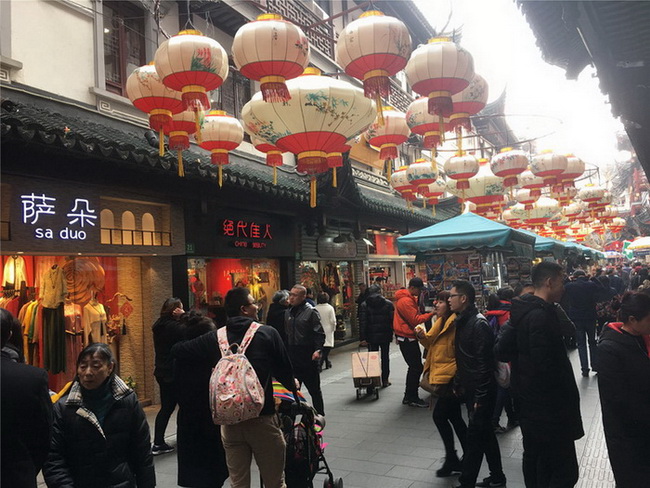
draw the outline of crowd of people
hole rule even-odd
[[[650,478],[650,292],[647,266],[637,264],[601,270],[574,270],[568,279],[564,267],[544,260],[532,269],[531,282],[501,289],[485,297],[486,309],[479,312],[475,287],[467,281],[456,280],[450,290],[438,291],[431,311],[424,311],[422,298],[426,285],[419,277],[411,279],[408,287],[397,291],[392,301],[383,296],[380,284],[370,285],[357,298],[360,345],[381,354],[381,388],[390,387],[389,345],[395,340],[407,367],[402,404],[416,408],[432,406],[432,418],[444,445],[445,461],[435,474],[440,477],[458,475],[459,488],[506,486],[497,434],[520,426],[523,439],[523,476],[527,487],[573,487],[579,480],[575,441],[584,435],[580,407],[580,395],[566,348],[576,343],[583,377],[597,372],[604,428],[610,460],[618,488],[639,488]],[[179,298],[166,299],[152,328],[156,358],[154,375],[159,386],[161,405],[155,421],[153,440],[137,394],[116,374],[117,364],[110,347],[99,342],[88,346],[78,355],[75,380],[62,395],[50,398],[45,371],[22,363],[15,337],[21,330],[14,317],[2,308],[2,486],[34,487],[41,468],[47,487],[147,487],[156,485],[153,457],[177,450],[179,487],[220,487],[229,479],[233,488],[251,486],[250,465],[254,457],[266,487],[284,488],[285,442],[275,412],[273,380],[298,397],[297,388],[305,386],[317,414],[326,415],[320,380],[321,371],[332,366],[329,356],[337,317],[326,293],[316,294],[316,305],[303,285],[276,292],[262,326],[257,304],[247,288],[234,288],[225,295],[223,314],[210,317],[194,311],[186,313]],[[246,344],[245,354],[265,394],[256,417],[228,425],[215,425],[209,399],[211,373],[225,353],[219,342]],[[176,447],[164,441],[169,419],[178,405]],[[484,455],[489,468],[489,477],[477,480]],[[504,408],[507,416],[506,428],[499,424]],[[421,388],[431,393],[429,400],[420,397]]]

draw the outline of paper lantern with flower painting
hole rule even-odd
[[[567,167],[563,173],[558,176],[558,184],[565,188],[570,187],[575,187],[575,180],[584,174],[585,170],[585,162],[573,154],[566,154],[567,162]]]
[[[516,205],[513,208],[513,214],[520,218],[529,225],[536,227],[546,225],[548,221],[560,212],[560,206],[556,200],[546,197],[540,197],[533,205],[533,209],[526,209],[525,207]]]
[[[626,225],[626,220],[620,217],[615,217],[612,221],[608,226],[609,231],[615,234],[622,232]]]
[[[605,194],[605,190],[604,188],[591,185],[587,185],[579,190],[578,195],[577,195],[579,199],[587,204],[589,208],[593,208],[597,206],[597,202],[602,199]]]
[[[600,219],[602,223],[608,224],[612,222],[614,218],[618,216],[618,212],[614,207],[610,206],[606,206],[600,213]]]
[[[423,148],[430,149],[439,146],[444,140],[444,134],[451,129],[449,119],[443,119],[441,121],[439,116],[428,113],[428,98],[422,97],[415,100],[410,104],[406,113],[406,121],[412,133],[417,134],[423,137]]]
[[[218,183],[221,188],[223,180],[222,169],[224,165],[229,164],[229,152],[238,147],[243,140],[244,131],[242,126],[237,118],[227,115],[225,111],[216,110],[211,112],[205,118],[202,126],[203,136],[200,145],[202,148],[211,152],[211,162],[218,166]]]
[[[593,220],[595,221],[591,223],[591,230],[597,234],[600,235],[604,235],[605,231],[605,225],[599,220]]]
[[[521,226],[522,222],[518,216],[514,215],[511,209],[507,209],[502,212],[502,218],[508,226],[514,228],[518,228]]]
[[[488,85],[485,79],[480,75],[475,73],[468,86],[460,92],[452,96],[453,108],[453,112],[450,117],[450,122],[452,129],[459,127],[464,127],[467,131],[471,130],[471,126],[470,117],[478,113],[485,108],[489,94]]]
[[[561,235],[570,227],[571,223],[569,219],[562,215],[560,218],[551,222],[551,228],[557,235]]]
[[[345,81],[321,76],[319,69],[307,68],[304,75],[286,82],[291,99],[282,104],[272,104],[264,102],[262,94],[258,92],[243,106],[241,116],[249,132],[273,144],[284,151],[292,152],[297,155],[297,170],[310,176],[310,206],[316,207],[317,190],[315,175],[328,171],[327,154],[338,150],[353,136],[365,130],[376,117],[374,102],[364,97],[362,90]]]
[[[540,197],[537,195],[532,193],[532,190],[524,188],[517,190],[514,196],[516,201],[524,206],[525,210],[531,210],[534,204]]]
[[[511,188],[518,184],[518,180],[517,176],[524,172],[528,168],[529,160],[527,154],[523,151],[508,147],[501,149],[500,153],[493,156],[490,163],[490,167],[494,175],[505,179],[503,184],[505,188]]]
[[[480,167],[479,162],[474,155],[466,154],[453,156],[444,163],[444,170],[447,177],[457,183],[454,186],[461,192],[470,188],[469,179],[478,173]]]
[[[381,97],[387,97],[390,93],[390,77],[395,75],[405,67],[411,51],[411,38],[407,27],[399,19],[384,15],[381,11],[372,10],[363,13],[355,20],[347,24],[338,37],[336,48],[336,61],[345,71],[349,75],[362,81],[365,96],[376,101],[378,105],[377,110],[381,110]]]
[[[577,202],[573,202],[566,206],[562,210],[562,214],[570,220],[574,219],[581,213],[583,208],[582,204]]]
[[[589,229],[580,223],[576,222],[569,227],[566,231],[567,236],[571,237],[577,242],[582,242],[585,238],[589,232]]]
[[[434,159],[430,161],[422,158],[417,160],[408,166],[407,172],[407,177],[411,184],[411,185],[415,187],[417,192],[421,194],[428,189],[428,186],[436,180],[438,176],[438,170],[436,161]]]
[[[410,203],[416,199],[415,193],[416,189],[411,183],[408,178],[407,173],[408,166],[403,166],[393,172],[390,178],[390,186],[401,195],[401,197]]]
[[[168,138],[168,149],[177,151],[178,171],[179,176],[184,176],[184,168],[183,164],[182,151],[189,149],[190,145],[190,140],[189,136],[196,132],[196,124],[194,111],[186,110],[173,116],[171,122],[164,126],[164,131]]]
[[[207,93],[218,88],[228,76],[229,69],[227,53],[217,41],[204,35],[199,30],[183,30],[176,35],[164,41],[157,49],[154,59],[155,68],[162,82],[168,87],[182,93],[182,99],[186,109],[199,110],[207,110],[211,107]]]
[[[383,123],[379,115],[368,128],[365,134],[366,141],[373,146],[380,148],[379,158],[383,160],[395,160],[398,156],[398,146],[407,141],[410,131],[406,121],[406,114],[391,107],[387,106],[383,108]]]
[[[440,198],[443,196],[447,189],[446,181],[439,175],[439,176],[434,182],[430,183],[426,189],[421,189],[420,193],[424,199],[425,203],[425,208],[427,204],[431,206],[432,210],[432,215],[435,216],[435,207],[438,203]]]
[[[251,141],[256,150],[260,151],[266,155],[266,165],[272,167],[273,167],[273,184],[277,185],[277,167],[282,166],[283,162],[282,150],[281,150],[274,145],[256,136],[251,135]]]
[[[535,175],[529,170],[522,172],[519,178],[519,184],[522,188],[531,190],[531,195],[539,197],[541,196],[541,189],[545,187],[546,185],[543,178]]]
[[[126,90],[129,98],[135,107],[149,115],[149,126],[159,134],[159,153],[161,157],[164,153],[164,127],[171,122],[172,116],[185,110],[180,93],[165,86],[160,79],[152,63],[135,69],[127,79]]]
[[[283,19],[281,15],[270,13],[258,15],[256,20],[243,25],[236,33],[233,40],[232,51],[234,63],[243,75],[249,78],[260,82],[260,89],[266,102],[280,103],[289,99],[290,95],[284,81],[300,76],[309,63],[309,43],[303,31],[296,25]]]
[[[539,177],[542,177],[546,186],[557,184],[558,180],[567,167],[567,157],[561,154],[554,153],[550,150],[546,150],[531,157],[530,169],[533,174]]]
[[[489,210],[500,212],[501,207],[505,204],[503,195],[504,191],[502,179],[493,175],[489,169],[489,165],[486,159],[479,160],[479,170],[476,175],[468,179],[469,188],[463,190],[459,186],[460,181],[448,181],[448,188],[449,192],[463,199],[472,202],[477,205],[477,213],[483,213]],[[450,177],[448,171],[446,176]]]
[[[447,37],[437,37],[429,40],[427,44],[421,46],[414,50],[405,68],[407,79],[413,91],[428,98],[428,113],[450,118],[454,110],[451,96],[460,92],[468,86],[474,75],[474,66],[473,59],[470,53]]]

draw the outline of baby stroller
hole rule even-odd
[[[292,394],[285,389],[278,383],[274,383],[274,397],[280,399],[278,410],[280,425],[286,441],[285,480],[287,488],[314,488],[313,481],[315,474],[321,472],[327,475],[322,488],[343,488],[343,482],[341,478],[335,479],[328,465],[323,453],[324,447],[321,433],[325,425],[325,418],[316,414],[314,409],[305,401],[303,396],[299,394],[300,405],[294,402]]]

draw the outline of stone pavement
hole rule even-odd
[[[324,394],[327,423],[324,432],[324,439],[328,444],[325,450],[325,456],[336,478],[342,477],[345,488],[448,488],[455,484],[456,478],[436,478],[435,471],[441,466],[444,456],[442,442],[432,420],[431,410],[409,407],[401,404],[406,366],[396,346],[391,349],[391,387],[381,390],[379,399],[365,398],[357,402],[351,376],[350,353],[357,349],[353,344],[332,351],[330,357],[334,367],[322,373],[321,380]],[[581,378],[577,351],[572,351],[571,356],[581,395],[581,405],[585,434],[576,444],[580,470],[579,488],[614,488],[615,484],[609,465],[602,426],[596,376]],[[516,429],[498,436],[508,488],[524,488],[521,464],[523,450],[520,429]],[[158,487],[176,487],[176,454],[171,453],[155,457]],[[175,417],[172,417],[167,432],[167,443],[175,444]],[[154,406],[145,409],[152,428],[158,408]],[[317,488],[322,487],[324,476],[318,474],[313,485]],[[254,465],[253,487],[259,487],[259,476]],[[479,479],[488,475],[485,460]],[[501,420],[505,425],[505,412]]]

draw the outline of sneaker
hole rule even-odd
[[[392,383],[390,381],[386,381],[382,383],[382,388],[386,388],[390,386],[391,386]]]
[[[456,454],[452,456],[446,457],[442,467],[436,471],[436,477],[447,477],[459,474],[462,472],[462,462],[458,458]]]
[[[582,376],[585,377],[589,377],[589,369],[585,369],[587,370],[582,370]]]
[[[429,403],[419,398],[416,400],[410,401],[407,403],[409,406],[421,408],[427,408],[429,407]]]
[[[506,432],[506,428],[498,424],[494,426],[494,430],[495,434],[502,434]]]
[[[505,477],[499,478],[493,476],[489,476],[485,478],[484,477],[483,481],[476,483],[475,487],[488,488],[500,488],[506,486],[506,481]]]
[[[158,445],[154,444],[152,447],[152,455],[156,456],[159,455],[167,453],[172,452],[176,449],[175,448],[165,443]]]
[[[403,396],[402,404],[404,405],[408,405],[410,402],[410,400],[405,396],[404,398]]]

